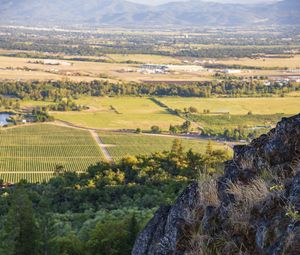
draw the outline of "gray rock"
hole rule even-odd
[[[217,254],[212,250],[209,255],[220,254],[256,254],[293,255],[300,254],[300,143],[300,114],[290,118],[285,118],[277,124],[276,128],[245,146],[235,146],[233,160],[226,162],[223,176],[218,179],[218,193],[220,200],[220,205],[216,207],[209,206],[205,209],[200,199],[198,183],[191,184],[179,197],[173,206],[160,208],[136,240],[132,255],[154,255],[189,254],[189,234],[188,230],[194,224],[201,224],[203,235],[207,236],[210,241],[208,246],[216,242],[220,247]],[[231,204],[235,202],[235,197],[227,191],[229,183],[237,183],[245,187],[255,179],[262,178],[263,171],[268,171],[271,179],[273,175],[277,177],[268,181],[285,185],[281,189],[270,193],[265,199],[254,206],[250,212],[250,219],[247,223],[246,231],[233,225],[227,220],[232,209]],[[191,212],[197,212],[192,221],[188,218]],[[224,244],[219,242],[224,239]]]
[[[177,249],[177,241],[181,238],[182,234],[182,227],[188,220],[188,213],[192,210],[196,210],[199,203],[199,189],[197,183],[192,183],[179,197],[174,205],[170,207],[164,207],[160,208],[154,216],[152,220],[148,223],[144,230],[140,233],[135,243],[132,253],[132,255],[148,254],[155,255],[162,255],[175,254],[176,251],[179,255],[181,253]]]

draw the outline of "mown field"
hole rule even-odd
[[[109,82],[132,81],[139,82],[144,80],[167,81],[171,80],[178,81],[190,80],[194,81],[206,79],[211,79],[211,73],[205,72],[201,73],[197,72],[187,73],[182,72],[163,74],[150,74],[138,72],[136,71],[140,68],[140,64],[121,63],[124,61],[133,61],[149,63],[161,64],[165,62],[176,64],[178,60],[171,58],[151,55],[148,57],[144,57],[139,55],[127,56],[118,55],[114,58],[122,62],[103,63],[92,61],[81,61],[67,60],[63,57],[59,59],[72,65],[71,66],[63,65],[49,65],[30,63],[41,59],[13,57],[0,56],[0,78],[14,80],[18,79],[27,80],[53,80],[68,79],[74,81],[108,80]]]
[[[86,97],[76,101],[77,104],[86,105],[90,106],[90,110],[79,112],[69,112],[53,113],[54,117],[57,119],[69,122],[81,126],[91,128],[118,129],[134,129],[139,128],[149,130],[153,125],[157,125],[163,129],[167,130],[170,124],[181,124],[184,120],[175,115],[169,113],[166,109],[162,108],[156,104],[149,98],[129,97]]]
[[[233,129],[241,127],[251,130],[258,129],[258,130],[262,129],[265,131],[272,127],[284,117],[288,115],[281,114],[259,115],[215,115],[193,114],[189,116],[191,120],[201,124],[205,128],[213,131],[217,133],[222,133],[226,129]]]
[[[63,166],[65,171],[72,171],[81,172],[86,170],[88,166],[104,159],[104,157],[101,150],[88,131],[76,130],[76,129],[57,126],[49,124],[35,124],[37,125],[24,126],[8,129],[2,129],[0,133],[1,134],[0,147],[0,178],[7,182],[16,182],[22,179],[25,179],[31,182],[41,182],[50,178],[53,174],[57,165]]]
[[[158,136],[149,135],[141,134],[127,134],[107,132],[98,132],[98,134],[101,139],[106,145],[108,151],[114,160],[119,160],[125,156],[134,155],[148,155],[152,153],[157,152],[167,151],[171,150],[172,144],[175,138],[174,137]],[[196,152],[205,152],[208,140],[180,138],[183,146],[186,151],[190,149]],[[226,149],[230,150],[227,146],[221,143],[213,142],[213,149]]]
[[[136,62],[143,63],[148,64],[146,63],[153,64],[180,64],[181,62],[180,60],[172,57],[166,56],[155,55],[149,54],[107,54],[106,56],[113,60],[117,62],[136,61]]]
[[[159,98],[159,100],[168,106],[173,109],[178,109],[182,110],[191,106],[196,107],[199,113],[203,113],[203,109],[208,109],[211,113],[215,112],[220,113],[229,113],[233,115],[241,115],[246,114],[251,111],[254,114],[259,114],[263,115],[280,113],[289,114],[296,114],[300,112],[300,102],[299,98],[295,97],[277,98],[273,97],[267,98],[182,98],[166,97],[164,98]]]
[[[272,57],[273,58],[262,58],[254,59],[246,58],[234,59],[220,60],[216,62],[220,64],[231,65],[235,65],[248,66],[259,67],[272,68],[276,67],[283,68],[300,68],[300,55],[295,55],[295,56],[284,58],[279,58],[281,57],[276,58]]]

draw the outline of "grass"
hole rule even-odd
[[[104,132],[98,132],[98,134],[101,139],[106,146],[108,151],[112,157],[116,160],[120,160],[122,157],[132,155],[148,155],[155,152],[169,151],[175,138],[174,137],[156,136],[141,134],[127,134]],[[182,144],[185,150],[193,149],[193,151],[198,152],[205,152],[208,141],[207,140],[193,139],[187,139],[181,138]],[[213,149],[223,149],[228,147],[220,143],[212,142]]]
[[[86,170],[88,166],[104,159],[103,155],[99,147],[88,131],[76,130],[76,129],[57,126],[50,124],[35,124],[37,125],[24,126],[8,129],[1,130],[0,151],[0,178],[7,182],[15,183],[22,179],[25,179],[31,182],[39,182],[46,180],[52,177],[57,165],[63,165],[65,171],[72,171],[81,172]]]
[[[108,54],[107,56],[115,61],[120,62],[130,61],[134,61],[142,63],[159,64],[179,64],[182,62],[181,61],[175,58],[166,56],[142,54]]]
[[[212,112],[221,112],[226,113],[228,112],[233,115],[240,115],[247,114],[250,110],[254,114],[261,114],[263,115],[280,113],[289,114],[295,114],[299,113],[300,109],[300,102],[299,98],[294,97],[278,98],[180,98],[167,97],[163,98],[158,99],[168,106],[173,109],[181,109],[188,108],[192,106],[197,108],[198,112],[202,113],[204,109],[208,109]]]
[[[196,122],[201,124],[204,127],[212,130],[219,133],[219,132],[223,133],[224,129],[225,128],[229,129],[233,129],[238,127],[251,128],[259,126],[262,127],[267,127],[263,129],[265,129],[276,124],[278,122],[287,115],[282,114],[262,115],[207,115],[201,114],[203,115],[191,115],[191,119]]]
[[[287,93],[286,96],[291,97],[300,97],[300,91],[292,91],[294,92]]]
[[[232,226],[236,232],[242,232],[246,233],[251,228],[251,224],[250,220],[252,209],[267,198],[270,193],[268,189],[267,185],[262,179],[256,179],[247,185],[244,185],[240,183],[230,183],[229,187],[227,192],[234,197],[235,202],[229,205],[229,221]]]
[[[300,68],[300,55],[295,55],[295,56],[288,58],[279,58],[281,57],[275,58],[266,58],[252,59],[248,58],[234,59],[222,60],[216,62],[220,64],[231,65],[240,65],[244,66],[263,67],[270,68],[274,67],[289,68]]]
[[[180,124],[184,121],[177,116],[173,115],[166,111],[166,109],[160,107],[148,98],[132,97],[111,97],[113,98],[105,97],[97,98],[86,97],[75,101],[79,104],[90,106],[90,111],[74,112],[69,112],[55,113],[53,114],[55,118],[72,123],[76,125],[92,128],[117,129],[132,129],[141,128],[147,130],[149,130],[152,125],[157,125],[163,129],[168,129],[170,124]]]

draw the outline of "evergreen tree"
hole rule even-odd
[[[134,243],[139,232],[139,226],[135,215],[134,214],[129,218],[128,225],[128,242],[129,248],[133,247]],[[129,254],[130,254],[130,249],[128,250]]]
[[[182,141],[181,143],[180,139],[175,139],[173,142],[171,150],[171,153],[174,154],[179,157],[183,155],[183,150]]]
[[[31,200],[25,190],[21,187],[17,187],[17,188],[14,192],[8,214],[7,219],[6,229],[7,239],[8,246],[10,249],[7,254],[16,255],[32,255],[37,254],[38,231],[34,216],[34,213]]]

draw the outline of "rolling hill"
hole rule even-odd
[[[186,2],[173,2],[157,6],[150,6],[131,2],[123,0],[66,0],[62,1],[58,0],[0,0],[0,24],[45,25],[66,25],[103,26],[171,26],[175,25],[180,26],[240,26],[257,24],[266,25],[296,25],[300,24],[300,2],[297,0],[286,0],[274,3],[245,5],[246,4],[226,4],[209,2],[205,2],[198,0],[193,0]]]

